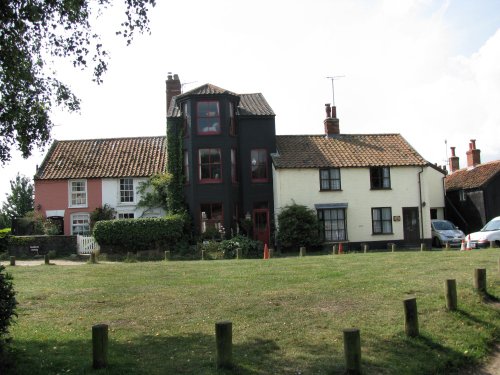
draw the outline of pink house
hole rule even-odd
[[[157,217],[165,215],[161,208],[147,209],[137,207],[140,197],[137,191],[138,185],[149,177],[166,171],[166,138],[163,136],[151,137],[55,141],[43,161],[34,178],[35,188],[35,209],[44,216],[60,223],[61,232],[67,235],[86,234],[90,233],[90,213],[97,208],[107,204],[116,210],[118,219],[141,217]]]

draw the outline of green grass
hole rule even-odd
[[[216,374],[214,323],[221,320],[231,320],[233,324],[233,350],[234,370],[218,373],[257,374],[341,374],[344,369],[342,329],[352,327],[360,327],[363,371],[367,374],[424,374],[449,373],[462,366],[477,364],[486,358],[492,342],[500,338],[500,312],[477,296],[472,287],[474,268],[486,268],[488,293],[494,297],[500,296],[500,279],[498,271],[499,249],[464,252],[452,251],[383,253],[254,260],[86,264],[81,266],[65,266],[7,267],[13,276],[19,304],[17,324],[12,327],[11,355],[15,358],[17,374],[38,374],[91,373],[91,326],[98,323],[109,323],[109,368],[94,373],[111,374]],[[410,295],[417,297],[421,338],[405,338],[403,323],[403,300]],[[457,279],[459,311],[451,313],[444,309],[444,281],[450,278]]]

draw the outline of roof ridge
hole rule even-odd
[[[135,137],[131,136],[125,137],[121,137],[101,138],[94,138],[76,139],[58,140],[54,139],[54,142],[72,142],[87,141],[108,140],[117,140],[138,139],[142,139],[159,138],[166,137],[166,135],[158,135],[156,136],[139,136]]]

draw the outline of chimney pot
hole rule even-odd
[[[459,156],[458,158],[455,154],[455,148],[457,147],[450,147],[452,156],[449,159],[449,169],[450,173],[452,173],[460,169],[459,164]]]
[[[326,116],[327,118],[331,118],[331,108],[330,103],[326,103],[328,104],[325,104]]]
[[[455,152],[456,147],[450,147],[451,151],[452,157],[457,155],[454,154],[456,153]]]
[[[477,165],[481,164],[480,154],[480,150],[476,148],[476,140],[472,139],[469,144],[470,148],[466,153],[467,157],[467,164],[468,168],[472,168],[476,166]]]
[[[472,146],[472,149],[476,149],[476,143],[475,145],[476,140],[475,139],[471,139],[470,141]]]

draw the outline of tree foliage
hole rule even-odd
[[[185,178],[183,170],[183,154],[182,141],[183,133],[179,122],[175,119],[168,119],[167,126],[167,151],[168,155],[167,160],[167,170],[171,177],[167,190],[167,207],[169,212],[174,213],[184,212],[186,208],[183,191],[184,187]]]
[[[108,204],[104,204],[103,206],[99,207],[98,206],[95,210],[90,213],[90,225],[91,231],[96,223],[96,222],[104,220],[112,220],[114,219],[116,214],[116,210]]]
[[[29,157],[34,146],[45,146],[50,139],[50,131],[53,125],[49,115],[53,106],[58,105],[70,111],[79,110],[80,101],[67,85],[57,78],[57,73],[49,69],[52,58],[63,58],[71,61],[74,66],[81,69],[92,68],[94,81],[101,84],[103,74],[107,71],[108,54],[100,40],[100,36],[93,32],[91,23],[103,9],[117,2],[110,0],[99,0],[95,1],[83,0],[2,0],[0,4],[0,135],[0,162],[4,163],[11,159],[11,149],[15,144],[24,157]],[[149,31],[148,22],[148,10],[155,5],[155,0],[123,0],[125,7],[125,18],[117,32],[130,44],[135,32]]]
[[[33,197],[34,193],[34,188],[31,181],[28,177],[17,174],[16,178],[10,182],[11,193],[6,195],[6,200],[3,204],[2,211],[8,218],[17,217],[24,217],[28,212],[33,211],[34,199]]]
[[[296,204],[292,204],[283,208],[278,217],[278,231],[277,238],[280,244],[286,248],[290,248],[302,246],[314,246],[320,244],[319,233],[319,223],[315,211],[305,206]]]
[[[159,208],[168,209],[167,204],[168,186],[171,180],[171,175],[168,173],[164,173],[162,174],[158,174],[151,177],[145,182],[140,183],[138,189],[138,193],[140,194],[141,198],[138,203],[138,207],[142,207],[148,209]]]
[[[13,318],[17,316],[15,310],[17,303],[15,297],[15,293],[12,281],[12,277],[9,273],[5,272],[5,267],[0,264],[0,353],[2,350],[3,344],[5,337],[8,333],[9,326],[12,324]]]

